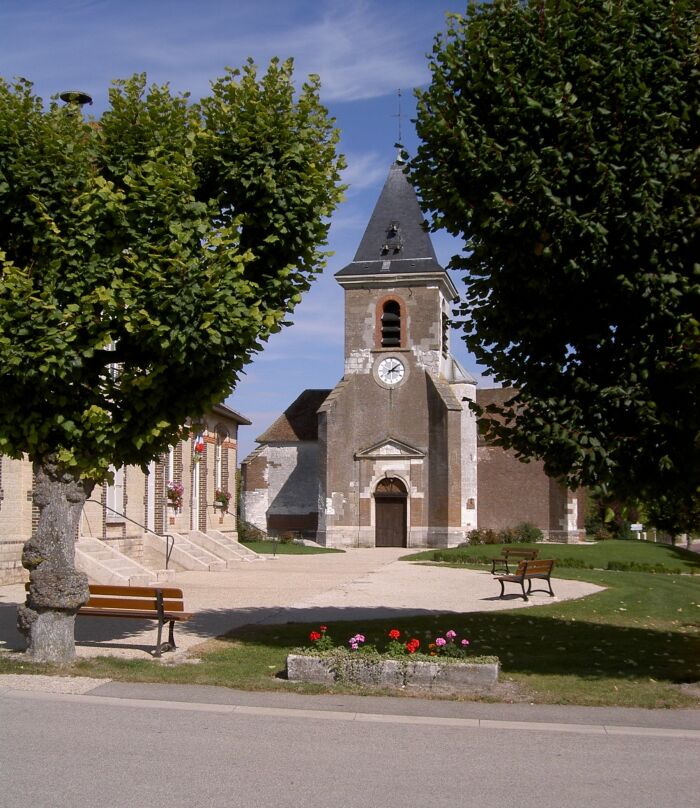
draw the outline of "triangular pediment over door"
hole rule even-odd
[[[423,459],[425,456],[425,452],[409,444],[394,438],[389,437],[364,449],[355,452],[355,460],[366,459],[393,459],[397,458],[414,459]]]

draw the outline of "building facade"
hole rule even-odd
[[[510,527],[531,520],[552,539],[578,540],[583,527],[579,498],[545,475],[539,463],[523,464],[503,450],[480,443],[470,401],[487,401],[508,391],[477,391],[476,381],[450,352],[450,314],[457,292],[447,272],[438,263],[414,192],[398,163],[393,165],[353,260],[335,275],[345,294],[345,353],[343,377],[333,390],[305,390],[257,441],[260,445],[242,464],[242,518],[268,532],[297,531],[329,547],[368,546],[447,547],[463,543],[468,532],[477,527]]]
[[[79,539],[96,538],[118,551],[141,563],[148,561],[146,535],[163,536],[169,533],[186,536],[195,531],[217,530],[236,538],[236,479],[238,426],[251,424],[249,420],[224,405],[219,405],[189,425],[187,436],[149,466],[147,472],[134,465],[113,470],[113,482],[96,487],[84,507],[79,532]],[[28,577],[21,564],[22,548],[36,526],[38,512],[33,500],[33,469],[29,459],[16,460],[0,455],[0,584],[20,582]],[[225,506],[227,492],[232,496]]]

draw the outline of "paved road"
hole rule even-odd
[[[622,710],[453,703],[418,700],[244,693],[219,688],[124,684],[54,678],[44,685],[37,677],[0,678],[0,808],[30,805],[34,808],[152,806],[225,808],[451,808],[464,805],[492,808],[539,806],[543,808],[695,808],[699,791],[700,712]]]

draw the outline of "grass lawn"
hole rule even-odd
[[[700,682],[700,576],[588,570],[568,570],[559,576],[590,581],[606,587],[605,591],[583,599],[550,605],[498,612],[406,618],[399,620],[329,624],[329,632],[340,645],[358,630],[366,635],[368,642],[376,642],[394,627],[424,641],[451,628],[470,639],[474,655],[496,654],[502,660],[501,681],[511,688],[506,698],[541,703],[642,707],[699,707],[700,701],[682,692],[678,684]],[[105,658],[81,661],[70,670],[77,674],[108,677],[119,680],[209,684],[248,689],[317,693],[331,690],[325,686],[290,684],[282,678],[288,651],[307,642],[308,632],[317,625],[287,624],[276,626],[247,626],[199,647],[199,664],[161,665],[148,660],[127,661]],[[0,656],[0,672],[57,672],[43,666],[23,665],[9,654]],[[370,692],[358,688],[336,687],[333,692]]]
[[[285,543],[277,541],[244,541],[242,544],[255,552],[262,554],[306,554],[335,553],[344,552],[343,550],[334,548],[329,548],[299,544],[293,542],[289,543]]]
[[[540,558],[557,560],[555,569],[611,569],[627,571],[675,573],[700,573],[700,555],[679,547],[633,540],[610,540],[586,545],[574,545],[534,543],[510,545],[518,549],[538,549]],[[416,560],[446,562],[479,566],[490,565],[492,558],[501,556],[504,544],[461,547],[444,550],[428,550],[406,556],[405,560]]]

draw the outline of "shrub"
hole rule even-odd
[[[514,529],[518,537],[517,541],[524,543],[534,543],[543,540],[543,532],[536,526],[529,522],[521,522]]]
[[[254,525],[248,522],[242,520],[238,520],[237,527],[238,536],[240,542],[264,541],[269,540],[269,535]]]
[[[516,543],[520,540],[516,532],[513,528],[505,528],[498,532],[498,543],[507,544],[512,544]]]
[[[285,531],[280,533],[278,538],[281,544],[290,544],[294,543],[295,539],[300,538],[300,534],[296,531]]]

